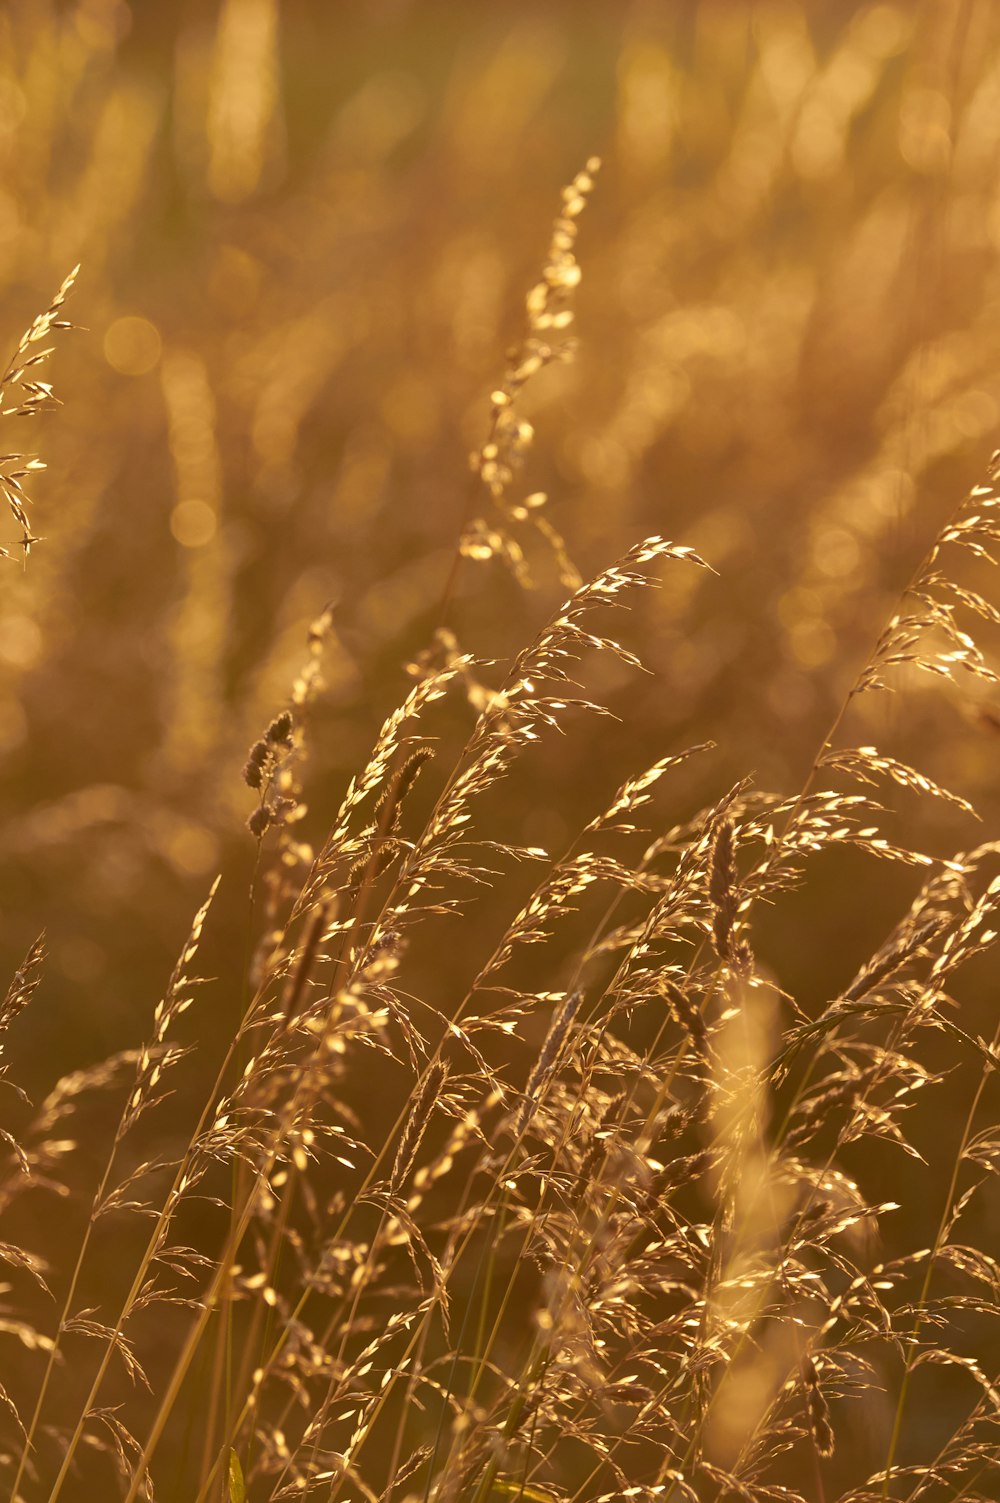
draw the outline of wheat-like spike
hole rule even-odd
[[[803,1359],[803,1374],[806,1387],[807,1409],[810,1428],[817,1454],[825,1459],[833,1455],[835,1447],[835,1438],[831,1423],[829,1406],[823,1393],[816,1364],[808,1354]]]
[[[707,1029],[701,1010],[692,1002],[685,989],[665,976],[661,982],[663,994],[668,1002],[675,1017],[688,1034],[696,1050],[701,1058],[707,1058],[709,1046]]]
[[[448,1067],[439,1059],[435,1059],[429,1067],[412,1106],[397,1151],[390,1175],[390,1194],[398,1193],[411,1168],[421,1141],[429,1123],[438,1099],[447,1079]]]
[[[566,1041],[583,1001],[583,993],[574,991],[565,997],[554,1015],[542,1047],[528,1078],[521,1107],[515,1122],[515,1136],[521,1138],[557,1066]]]
[[[30,1002],[40,984],[45,956],[45,936],[43,932],[33,942],[16,972],[0,1005],[0,1054],[3,1050],[4,1036],[13,1022]]]

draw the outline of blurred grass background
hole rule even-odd
[[[682,819],[746,772],[763,788],[794,793],[903,586],[952,506],[983,471],[1000,429],[1000,11],[986,0],[936,4],[762,3],[450,3],[194,0],[172,4],[11,0],[0,17],[0,324],[10,347],[76,261],[84,266],[68,312],[83,329],[62,339],[49,372],[65,407],[32,427],[8,419],[4,448],[38,450],[51,468],[36,484],[29,566],[5,564],[0,599],[0,953],[9,974],[42,924],[51,950],[43,993],[18,1031],[15,1076],[37,1095],[59,1074],[138,1040],[212,875],[224,875],[210,965],[222,979],[201,1026],[222,1031],[237,1009],[254,854],[240,769],[249,745],[287,699],[313,618],[332,600],[334,625],[311,745],[308,836],[314,841],[435,628],[475,449],[564,185],[595,151],[605,164],[580,228],[579,355],[533,382],[525,404],[537,433],[523,488],[549,492],[553,517],[585,575],[651,531],[695,547],[720,573],[674,570],[625,628],[652,675],[602,670],[593,688],[622,716],[539,749],[493,814],[506,836],[558,851],[639,765],[711,736],[719,747],[674,777],[664,820]],[[902,700],[859,706],[848,744],[877,740],[975,801],[995,829],[999,703],[987,690],[970,706],[926,680]],[[801,932],[784,938],[783,984],[807,1001],[829,997],[884,935],[910,887],[894,870],[873,897],[848,856],[828,859],[801,900]],[[494,567],[464,570],[451,622],[465,648],[499,656],[524,644],[560,597],[544,556],[531,594]],[[431,994],[453,997],[514,911],[528,877],[514,875],[507,898],[468,915],[426,958]],[[941,854],[981,837],[962,816],[901,801],[910,839]]]

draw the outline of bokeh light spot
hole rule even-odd
[[[836,651],[837,643],[835,634],[826,622],[817,618],[799,620],[792,625],[789,631],[789,644],[795,660],[805,669],[818,668],[830,662]]]
[[[859,565],[860,553],[857,541],[851,533],[841,528],[830,527],[821,529],[814,542],[814,555],[816,566],[822,573],[830,578],[840,578],[851,575]]]
[[[172,832],[166,843],[168,857],[180,875],[200,877],[213,870],[218,858],[218,842],[211,831],[198,825],[186,822]]]
[[[26,615],[16,613],[4,616],[0,630],[0,660],[14,668],[24,670],[32,668],[40,657],[42,645],[42,634],[37,624]]]
[[[217,518],[211,507],[202,500],[193,498],[179,502],[173,509],[170,519],[170,529],[176,541],[186,548],[199,548],[211,542],[217,532]]]
[[[121,374],[135,376],[146,374],[155,368],[159,361],[162,349],[162,343],[159,332],[149,320],[139,316],[129,315],[115,320],[106,331],[103,345],[105,357],[110,365]]]

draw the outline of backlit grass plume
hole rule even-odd
[[[726,588],[694,548],[650,535],[584,582],[535,494],[513,497],[532,430],[517,410],[524,386],[565,353],[579,271],[575,233],[598,167],[592,160],[565,191],[541,278],[527,297],[528,330],[495,393],[474,473],[479,520],[465,520],[437,626],[460,611],[462,570],[499,558],[526,582],[525,528],[540,530],[568,594],[504,662],[462,648],[458,623],[410,665],[411,685],[338,795],[326,834],[313,828],[308,758],[323,737],[324,653],[336,631],[332,606],[312,629],[306,668],[244,762],[253,868],[238,967],[218,975],[206,958],[226,884],[212,883],[139,1044],[60,1081],[5,1134],[0,1200],[9,1213],[59,1198],[60,1219],[23,1215],[27,1243],[0,1245],[7,1274],[0,1334],[25,1354],[2,1398],[5,1487],[23,1503],[90,1497],[457,1503],[611,1503],[623,1498],[679,1503],[863,1503],[995,1497],[1000,1478],[995,1321],[1000,1275],[992,1240],[1000,1143],[995,1086],[1000,1040],[968,1015],[1000,930],[1000,844],[988,835],[947,856],[922,850],[878,798],[886,786],[971,816],[973,807],[893,752],[850,743],[863,695],[925,672],[959,690],[998,682],[975,632],[1000,623],[985,580],[999,541],[996,462],[933,540],[852,684],[800,787],[767,792],[746,769],[693,811],[683,780],[693,765],[718,767],[711,740],[673,737],[649,766],[607,781],[604,799],[550,851],[516,812],[536,749],[550,736],[591,737],[610,711],[591,684],[641,673],[629,612],[647,589]],[[807,900],[824,861],[877,891],[891,873],[897,912],[868,954],[849,932],[826,932]],[[4,1032],[45,999],[41,940],[14,975],[0,1020]],[[53,327],[70,278],[5,377],[32,410],[47,396],[24,357]],[[793,976],[801,950],[825,945],[822,996],[799,996]],[[474,904],[493,921],[482,953],[462,951]],[[89,1128],[92,1099],[113,1101],[115,1122],[102,1140]],[[922,1188],[932,1167],[944,1198]]]

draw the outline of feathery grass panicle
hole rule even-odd
[[[524,1099],[515,1124],[515,1134],[520,1138],[528,1125],[535,1108],[558,1064],[560,1056],[583,1000],[583,994],[578,991],[568,994],[556,1011],[540,1052],[530,1074],[525,1088]]]
[[[251,931],[241,971],[222,980],[237,1006],[192,1101],[179,1024],[202,982],[192,973],[208,928],[221,920],[215,885],[197,914],[143,1044],[63,1077],[17,1133],[4,1131],[0,1203],[13,1219],[39,1193],[84,1206],[78,1243],[52,1258],[0,1243],[8,1286],[0,1333],[23,1349],[32,1380],[0,1388],[11,1491],[26,1503],[52,1503],[98,1487],[132,1501],[172,1487],[194,1503],[315,1497],[371,1503],[605,1503],[625,1497],[660,1503],[862,1503],[995,1495],[999,1401],[986,1325],[996,1315],[1000,1269],[986,1232],[1000,1155],[994,1094],[1000,1035],[972,1019],[971,988],[996,955],[1000,846],[990,841],[947,858],[923,852],[916,822],[895,835],[875,788],[965,819],[973,802],[865,736],[841,743],[868,690],[908,685],[910,668],[981,693],[997,683],[987,648],[1000,611],[958,565],[980,566],[996,552],[997,463],[943,527],[908,584],[798,788],[767,792],[734,772],[716,796],[683,791],[686,776],[713,777],[714,743],[689,737],[655,747],[638,774],[607,767],[607,784],[552,855],[529,839],[538,808],[518,809],[518,779],[542,741],[608,709],[589,687],[590,660],[639,671],[640,654],[607,632],[605,610],[629,608],[663,564],[711,568],[693,549],[652,535],[584,583],[545,516],[543,495],[513,496],[532,436],[519,405],[526,383],[572,349],[578,224],[598,164],[593,160],[566,190],[540,280],[527,297],[528,330],[492,400],[491,433],[475,460],[475,495],[490,511],[462,529],[459,557],[502,558],[527,583],[526,528],[539,531],[570,594],[500,668],[462,651],[449,626],[411,663],[411,686],[338,798],[326,838],[313,839],[307,771],[334,637],[329,606],[318,619],[288,705],[253,743],[242,778],[255,797]],[[855,937],[854,909],[826,941],[818,996],[799,984],[802,950],[822,946],[831,887],[811,887],[822,861],[837,861],[894,907],[874,938]],[[33,374],[71,278],[3,378],[31,413],[51,395]],[[89,1182],[82,1115],[118,1090],[125,1098],[96,1189]],[[0,1008],[4,1037],[37,986],[43,947],[35,942]],[[178,1094],[168,1140],[146,1148],[167,1070]],[[530,891],[508,896],[507,869],[527,860],[541,867]],[[463,951],[476,899],[490,924],[483,952]],[[926,1381],[948,1384],[928,1441]],[[488,811],[501,790],[507,824],[498,839]],[[121,1233],[122,1258],[103,1269],[104,1248]]]
[[[14,975],[0,1004],[0,1053],[4,1052],[4,1038],[11,1025],[30,1002],[40,984],[45,956],[45,935],[41,934],[32,943]],[[5,1074],[7,1067],[5,1063],[3,1069]]]
[[[35,348],[60,332],[73,328],[72,323],[58,316],[80,270],[79,264],[67,275],[46,310],[36,317],[22,336],[0,380],[0,417],[34,417],[59,405],[50,382],[39,379],[39,369],[53,352],[54,346]],[[33,535],[27,509],[30,501],[23,484],[24,479],[46,469],[44,461],[21,453],[8,453],[0,457],[0,487],[11,514],[21,531],[19,543],[25,563],[33,545],[41,540]],[[10,557],[9,549],[0,548],[0,557]]]
[[[574,251],[579,219],[594,187],[601,160],[593,156],[563,191],[561,209],[556,219],[540,279],[528,292],[525,303],[527,329],[520,345],[511,353],[503,379],[491,396],[492,412],[488,439],[470,461],[491,502],[492,516],[476,518],[465,526],[460,542],[461,556],[481,562],[499,556],[522,585],[530,585],[532,575],[516,530],[521,527],[532,528],[545,540],[555,560],[562,585],[576,590],[583,581],[568,554],[564,540],[545,514],[548,498],[544,492],[534,492],[514,503],[508,493],[526,458],[534,436],[533,426],[518,413],[518,401],[525,387],[549,364],[572,360],[575,344],[570,332],[575,321],[574,297],[582,276]]]
[[[156,1103],[154,1094],[166,1070],[187,1052],[168,1042],[169,1033],[176,1020],[190,1008],[201,980],[191,975],[190,968],[198,953],[204,927],[218,889],[220,878],[215,878],[205,901],[197,913],[163,998],[158,1002],[154,1011],[154,1030],[151,1038],[139,1051],[136,1080],[116,1133],[117,1142],[133,1127],[143,1113]]]
[[[433,1108],[447,1078],[448,1068],[439,1058],[431,1064],[416,1096],[403,1133],[390,1174],[390,1193],[397,1193],[410,1170],[429,1122]]]

